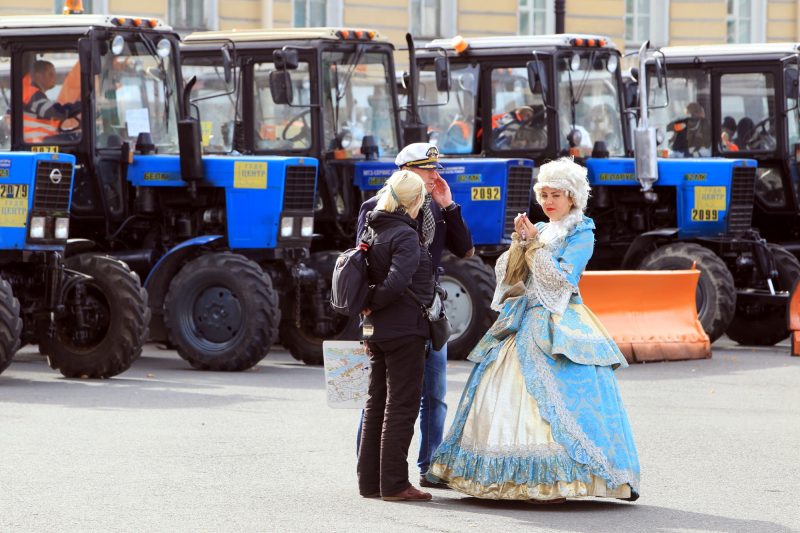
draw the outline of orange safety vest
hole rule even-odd
[[[30,74],[26,74],[23,78],[22,82],[23,86],[23,138],[25,143],[32,144],[44,142],[44,139],[58,134],[58,129],[61,121],[56,119],[49,119],[41,118],[29,108],[32,98],[38,93],[44,94],[41,90],[33,84]]]

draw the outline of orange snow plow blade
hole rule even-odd
[[[788,328],[791,333],[790,343],[792,356],[800,356],[800,279],[795,285],[792,292],[788,309]]]
[[[579,287],[585,304],[597,315],[629,362],[643,362],[711,358],[710,341],[698,319],[696,305],[696,289],[700,274],[699,270],[676,270],[672,271],[588,271],[582,276]]]

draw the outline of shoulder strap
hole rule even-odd
[[[423,311],[423,312],[427,312],[427,307],[417,295],[409,288],[408,287],[405,291],[406,295],[407,294],[418,304]]]
[[[375,239],[375,234],[374,230],[370,227],[368,218],[369,217],[365,218],[365,223],[364,228],[360,237],[360,243],[359,248],[366,250],[372,245]]]

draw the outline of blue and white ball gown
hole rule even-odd
[[[465,387],[453,424],[433,458],[428,478],[446,483],[455,490],[478,498],[520,500],[545,500],[591,496],[635,500],[639,492],[640,467],[632,433],[613,371],[627,365],[623,355],[595,315],[583,304],[576,286],[594,248],[594,222],[575,210],[561,221],[537,225],[539,236],[526,244],[518,241],[514,246],[525,246],[525,256],[529,271],[524,295],[500,301],[509,288],[503,281],[508,261],[508,250],[499,258],[495,269],[498,282],[492,307],[500,312],[498,320],[469,356],[477,363]]]

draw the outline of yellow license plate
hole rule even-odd
[[[501,187],[471,187],[471,199],[474,201],[497,201],[501,200]]]
[[[691,221],[704,222],[715,222],[719,220],[719,211],[712,209],[692,209],[691,216]]]
[[[29,186],[26,184],[2,184],[0,187],[0,198],[23,199],[28,199],[28,194]]]

